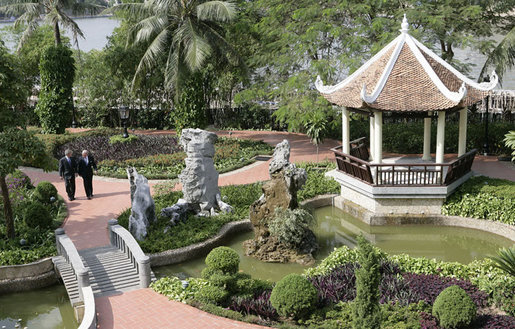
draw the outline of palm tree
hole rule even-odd
[[[65,10],[70,9],[75,13],[95,12],[98,6],[85,3],[80,3],[73,0],[7,0],[7,5],[0,7],[0,11],[8,15],[18,16],[14,24],[15,28],[19,26],[25,26],[24,32],[18,46],[18,50],[22,47],[31,35],[38,27],[40,22],[46,23],[53,27],[56,45],[61,45],[61,35],[60,26],[72,32],[74,43],[77,44],[77,36],[85,37],[75,21],[68,16]]]
[[[503,74],[509,69],[515,66],[515,25],[497,46],[490,54],[487,59],[481,71],[478,81],[483,81],[484,77],[486,73],[489,68],[494,67],[500,81],[502,81]]]
[[[148,45],[135,73],[132,85],[136,84],[138,79],[160,63],[165,63],[164,68],[165,84],[166,88],[175,88],[176,100],[180,86],[185,77],[201,68],[208,57],[216,51],[228,53],[234,51],[221,34],[222,29],[220,23],[232,20],[235,16],[236,11],[234,3],[226,1],[178,0],[148,0],[143,3],[130,3],[117,5],[110,10],[127,10],[130,15],[140,20],[132,27],[128,42],[135,45]]]

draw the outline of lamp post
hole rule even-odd
[[[122,124],[124,129],[123,138],[128,138],[129,136],[127,130],[127,121],[129,117],[129,108],[126,106],[123,105],[119,107],[119,113]]]
[[[75,109],[76,108],[72,107],[72,120],[71,127],[73,128],[77,128],[77,123],[75,119]]]

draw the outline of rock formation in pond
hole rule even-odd
[[[129,219],[129,230],[137,240],[141,240],[145,238],[147,234],[147,228],[151,223],[156,221],[155,208],[154,200],[151,196],[148,180],[142,175],[137,173],[136,168],[131,167],[127,169],[128,177],[130,182],[131,202],[131,213]]]
[[[269,171],[271,180],[267,181],[262,187],[263,193],[261,197],[250,206],[250,220],[254,228],[255,238],[244,242],[246,254],[267,262],[295,262],[308,265],[314,263],[314,259],[311,254],[317,248],[316,239],[313,233],[307,235],[306,243],[295,250],[280,242],[277,237],[271,235],[268,226],[274,217],[276,208],[289,209],[294,209],[298,207],[297,195],[297,191],[305,184],[307,177],[306,171],[289,162],[290,150],[290,145],[286,139],[275,147],[273,158],[269,166]]]
[[[171,218],[170,225],[176,225],[178,221],[186,219],[186,214],[190,211],[203,216],[209,216],[216,215],[219,211],[227,213],[232,212],[233,208],[229,205],[221,200],[220,193],[218,186],[218,179],[219,175],[215,168],[213,159],[215,152],[214,144],[218,138],[215,133],[210,132],[199,129],[184,129],[181,134],[180,143],[187,155],[185,161],[186,167],[179,176],[180,181],[182,185],[183,199],[180,199],[176,205],[161,209],[161,215]]]

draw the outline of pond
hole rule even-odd
[[[8,329],[13,328],[17,325],[22,328],[66,329],[78,328],[78,324],[74,317],[74,313],[65,289],[63,285],[55,285],[53,286],[27,292],[0,295],[0,328],[4,328]]]
[[[345,245],[353,248],[356,244],[356,238],[361,232],[373,244],[391,254],[407,253],[412,256],[419,257],[435,258],[439,260],[468,263],[475,259],[482,259],[489,255],[495,254],[498,248],[511,246],[513,242],[508,239],[489,233],[477,230],[453,227],[441,227],[429,225],[377,226],[370,226],[336,208],[330,207],[323,207],[315,210],[316,223],[314,230],[320,245],[320,250],[314,255],[317,261],[324,259],[335,248]],[[253,233],[249,232],[232,238],[226,245],[234,249],[239,253],[241,261],[240,269],[256,278],[266,279],[277,281],[287,274],[292,273],[302,273],[306,267],[296,264],[264,263],[250,257],[244,256],[242,242],[253,237]],[[166,266],[153,269],[158,277],[169,275],[188,276],[198,277],[204,266],[204,257],[179,264]]]

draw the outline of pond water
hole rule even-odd
[[[47,288],[26,292],[0,295],[0,328],[5,328],[7,329],[14,328],[18,323],[20,328],[63,329],[68,329],[77,328],[78,324],[74,317],[74,313],[65,289],[63,285],[55,285]]]
[[[356,244],[356,238],[361,232],[372,243],[390,254],[406,253],[412,256],[419,257],[435,258],[440,260],[467,263],[475,259],[481,259],[489,255],[495,254],[498,248],[511,246],[513,242],[508,239],[492,234],[477,230],[452,227],[437,227],[429,225],[413,225],[372,227],[336,208],[330,207],[323,207],[315,211],[316,224],[314,230],[320,245],[320,250],[314,255],[317,260],[323,259],[335,248],[345,245],[353,248]],[[296,264],[263,263],[251,257],[244,256],[242,242],[253,237],[253,233],[249,232],[232,238],[226,245],[236,250],[240,255],[240,269],[256,278],[266,279],[277,281],[287,274],[303,272],[306,267]],[[200,258],[179,264],[166,266],[153,269],[158,277],[171,275],[199,277],[201,271],[204,267],[204,259]]]

